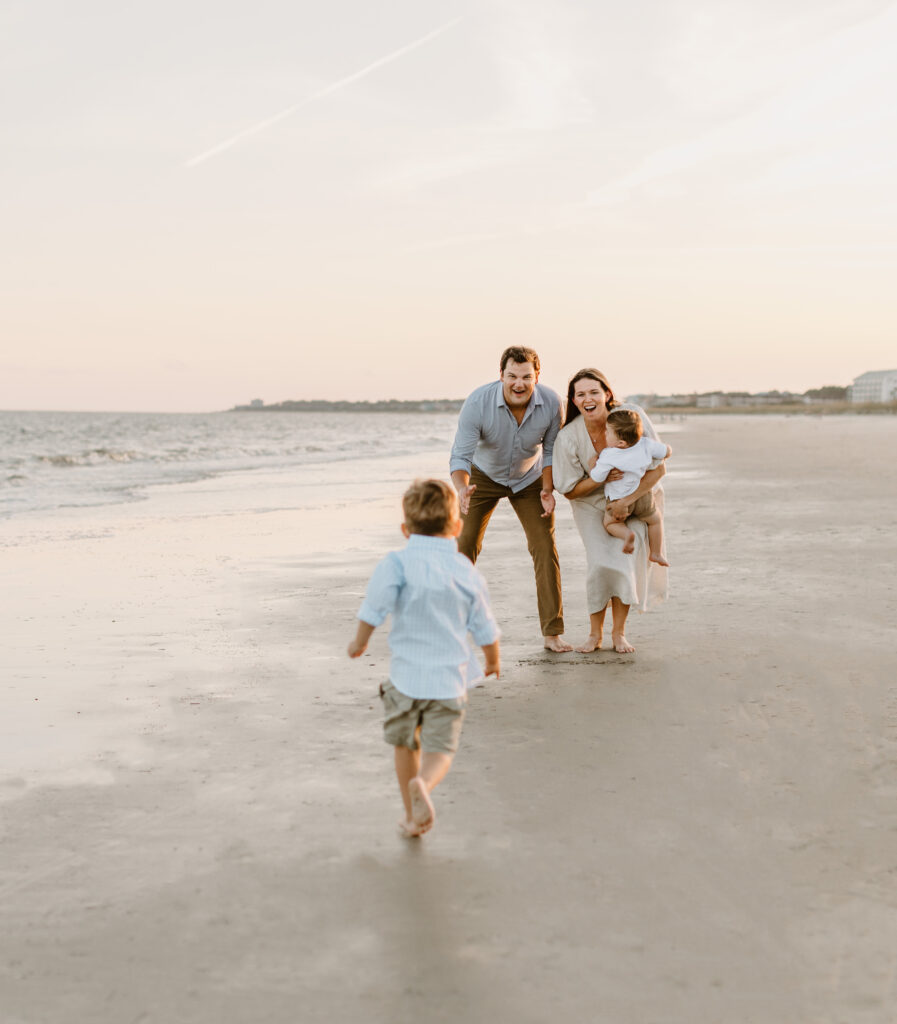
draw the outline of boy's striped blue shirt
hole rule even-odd
[[[468,635],[478,647],[496,642],[500,633],[491,610],[485,579],[467,558],[458,553],[455,539],[413,534],[404,549],[390,553],[376,566],[357,618],[376,627],[392,614],[389,642],[391,653],[390,680],[401,693],[416,699],[452,699],[461,696],[484,676]]]

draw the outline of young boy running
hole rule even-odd
[[[448,483],[433,479],[415,481],[403,496],[404,521],[400,529],[409,542],[404,549],[390,553],[376,566],[360,609],[356,636],[348,646],[349,657],[356,658],[363,654],[374,630],[392,613],[390,680],[379,688],[384,710],[384,739],[395,747],[395,769],[406,814],[398,829],[406,837],[419,837],[434,825],[435,813],[430,794],[447,773],[456,752],[467,705],[467,690],[483,677],[467,633],[485,653],[485,675],[500,675],[499,632],[490,607],[485,579],[469,560],[458,553],[456,540],[462,528],[456,492]]]
[[[621,499],[635,491],[642,477],[653,461],[667,459],[672,453],[671,447],[643,435],[641,417],[633,410],[615,409],[608,414],[605,429],[607,446],[593,460],[589,475],[597,483],[605,482],[609,472],[616,468],[624,473],[619,481],[605,483],[605,495],[609,501]],[[654,502],[653,494],[649,492],[637,500],[627,513],[647,524],[650,560],[664,566],[670,565],[663,555],[663,519]],[[607,533],[623,540],[623,553],[633,554],[636,534],[623,522],[616,520],[610,512],[605,512],[603,523]]]

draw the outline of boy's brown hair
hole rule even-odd
[[[458,497],[453,487],[439,479],[418,479],[413,482],[403,496],[403,509],[406,527],[410,533],[432,536],[446,533],[458,517]]]
[[[638,442],[642,435],[643,431],[642,423],[639,414],[632,410],[617,409],[609,413],[607,417],[607,423],[611,426],[618,437],[630,447]]]

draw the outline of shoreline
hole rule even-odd
[[[856,415],[860,416],[875,415],[897,415],[897,402],[885,403],[863,403],[833,402],[828,403],[771,405],[763,406],[725,406],[710,408],[666,406],[658,407],[645,406],[645,410],[651,417],[674,416],[724,416],[743,415],[747,416],[766,415],[801,416]]]
[[[358,663],[344,656],[369,571],[387,550],[399,546],[400,493],[414,475],[445,476],[445,455],[384,459],[371,477],[336,466],[311,481],[283,473],[159,486],[145,502],[0,524],[7,547],[0,571],[8,684],[0,694],[4,922],[0,966],[6,1014],[22,1020],[217,1024],[250,1020],[294,1024],[300,1001],[304,1020],[406,1023],[427,1014],[470,1021],[633,1020],[886,1024],[895,993],[892,895],[897,787],[893,563],[897,550],[897,479],[882,475],[874,453],[897,443],[897,420],[753,419],[748,426],[725,416],[682,423],[666,481],[671,600],[629,623],[637,654],[551,655],[541,650],[531,569],[521,530],[505,502],[493,517],[480,563],[503,634],[503,676],[473,691],[459,758],[435,796],[440,821],[424,841],[408,844],[392,832],[400,808],[375,696],[388,662],[383,629]],[[557,525],[569,640],[586,630],[582,548],[564,504]],[[839,514],[845,487],[878,494],[847,522]]]

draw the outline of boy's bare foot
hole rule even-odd
[[[595,635],[590,633],[586,641],[581,645],[574,649],[579,653],[590,653],[601,649],[603,634],[599,634]]]
[[[635,533],[631,530],[623,543],[623,553],[630,554],[634,552],[635,544]]]
[[[649,560],[663,566],[667,566],[667,567],[671,564],[659,554],[649,553]]]
[[[634,653],[635,649],[626,639],[624,634],[620,633],[612,633],[614,648],[615,652],[623,654]]]
[[[421,834],[428,831],[435,822],[435,810],[425,783],[419,776],[415,776],[408,784],[408,790],[411,803],[411,817],[413,822],[419,829]]]
[[[421,828],[411,820],[400,820],[397,824],[397,828],[400,836],[404,838],[418,838],[423,834]]]
[[[562,640],[561,636],[544,636],[544,648],[556,653],[564,653],[573,651],[573,646]]]

